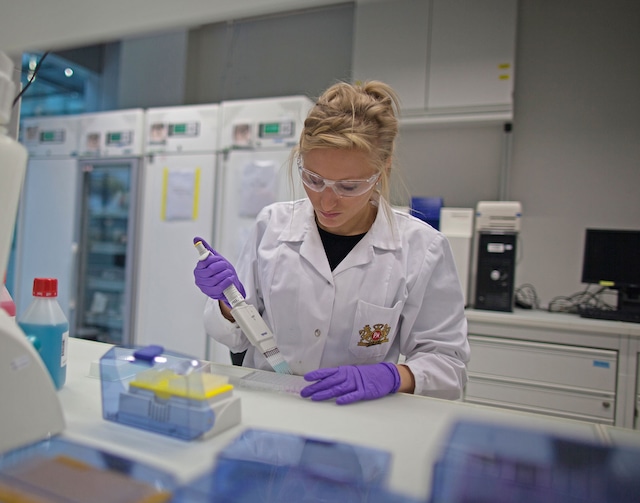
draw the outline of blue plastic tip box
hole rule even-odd
[[[0,455],[0,501],[76,503],[80,502],[105,503],[143,501],[159,503],[172,501],[178,486],[178,482],[173,475],[139,462],[102,450],[57,437],[53,437]]]
[[[469,421],[460,421],[455,424],[440,456],[434,466],[431,502],[462,503],[484,501],[495,503],[610,503],[634,503],[640,500],[640,449],[632,447],[612,446],[535,430]]]
[[[187,440],[209,437],[240,423],[241,415],[240,398],[233,396],[233,386],[229,384],[227,377],[212,374],[210,364],[185,355],[166,351],[161,346],[129,347],[112,347],[100,360],[100,371],[103,419]]]
[[[419,503],[414,500],[392,492],[385,487],[390,471],[391,456],[387,451],[317,438],[309,438],[291,434],[249,428],[218,454],[213,471],[202,476],[188,486],[181,488],[176,495],[176,503],[206,503],[210,502],[247,503],[259,502],[272,503],[309,501],[319,502],[398,503]]]

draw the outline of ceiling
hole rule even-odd
[[[28,50],[57,50],[116,40],[130,36],[204,24],[340,3],[346,0],[180,0],[112,0],[108,2],[92,0],[32,0],[28,1],[0,0],[0,15],[4,22],[0,34],[0,50],[12,56]]]

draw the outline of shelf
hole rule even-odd
[[[96,290],[100,290],[106,292],[111,292],[122,293],[125,288],[125,284],[124,280],[113,279],[95,278],[87,278],[87,286],[91,289]]]
[[[90,313],[86,313],[84,320],[86,325],[91,325],[105,328],[112,329],[122,330],[123,326],[123,322],[122,318],[116,318],[106,315],[98,315]]]
[[[93,242],[90,247],[91,253],[102,254],[119,255],[126,254],[127,248],[126,244],[113,243],[109,242]]]
[[[438,113],[422,111],[402,111],[399,125],[401,129],[442,128],[456,126],[477,127],[497,125],[512,122],[514,114],[510,111],[484,112],[474,112]]]
[[[89,215],[93,218],[106,218],[123,219],[127,219],[130,217],[128,211],[129,210],[117,211],[112,211],[106,210],[108,211],[92,211]]]

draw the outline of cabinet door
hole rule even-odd
[[[131,306],[134,266],[135,217],[136,213],[135,204],[137,188],[137,159],[104,159],[81,162],[81,170],[83,177],[80,216],[77,291],[77,305],[72,336],[114,344],[130,344]]]
[[[401,101],[401,108],[405,110],[424,110],[426,106],[425,100],[429,1],[421,0],[394,0],[381,2],[361,2],[357,3],[354,36],[353,71],[354,80],[380,80],[392,86],[398,94]]]
[[[459,108],[483,110],[510,110],[512,105],[513,75],[515,49],[517,0],[432,0],[428,69],[427,107],[430,111]]]

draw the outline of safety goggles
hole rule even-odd
[[[379,173],[373,175],[369,178],[364,180],[332,180],[326,179],[313,172],[308,170],[303,167],[301,158],[298,156],[297,161],[298,168],[302,182],[306,187],[315,192],[321,192],[327,187],[331,187],[335,194],[342,197],[353,197],[362,195],[371,189],[380,177]]]

